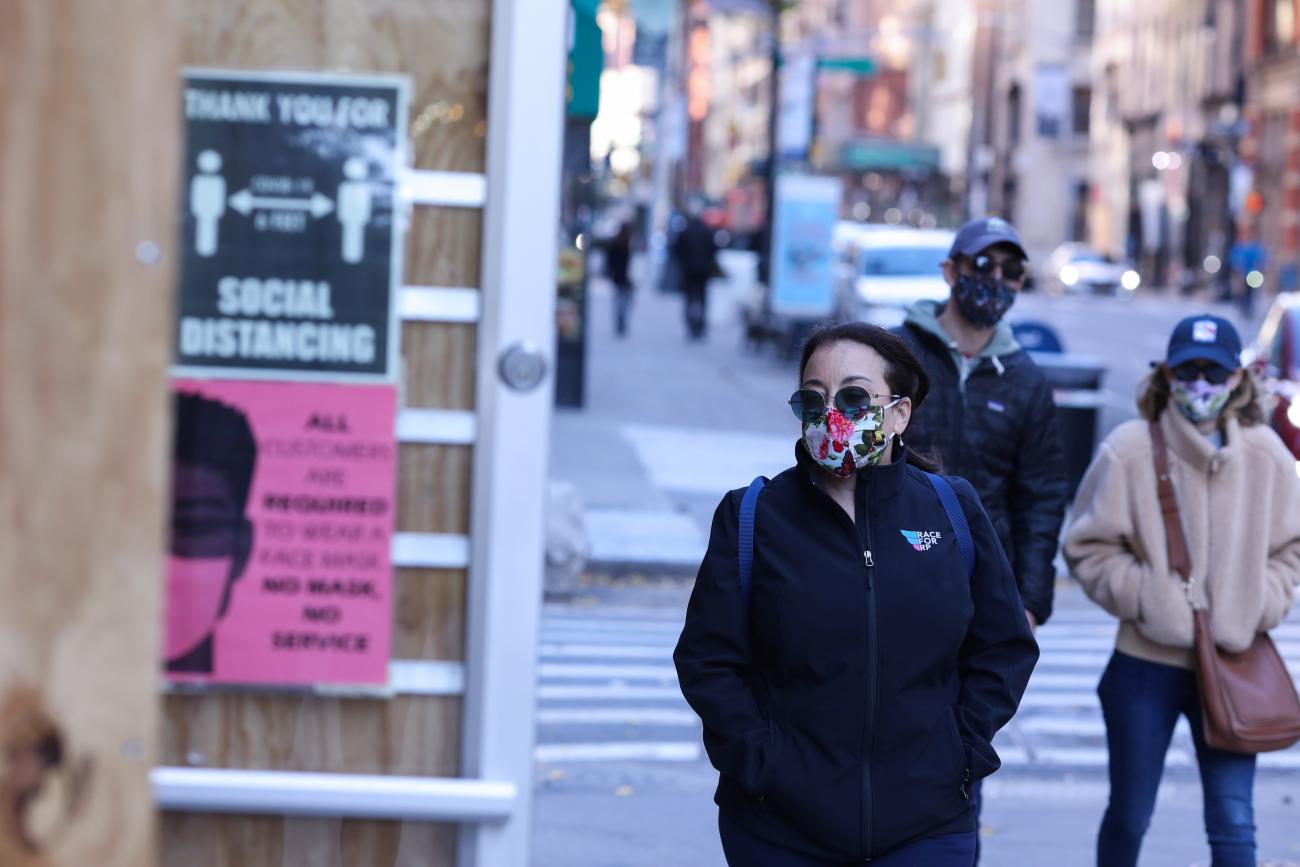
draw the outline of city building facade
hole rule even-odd
[[[980,8],[983,44],[977,47],[976,60],[992,66],[975,76],[978,87],[991,80],[986,89],[993,99],[986,130],[987,148],[972,146],[972,159],[980,171],[988,167],[987,210],[1017,224],[1032,259],[1040,261],[1062,242],[1081,239],[1086,231],[1087,159],[1091,121],[1091,85],[1090,58],[1094,40],[1094,9],[1092,0],[1006,0]]]
[[[1261,242],[1269,253],[1265,273],[1265,287],[1283,291],[1300,290],[1300,26],[1300,3],[1295,0],[1247,0],[1245,36],[1245,113],[1248,129],[1241,151],[1251,177],[1252,194],[1246,197],[1240,240]]]
[[[1093,89],[1089,163],[1088,239],[1100,252],[1134,259],[1147,285],[1171,285],[1186,289],[1227,278],[1226,263],[1237,231],[1242,196],[1233,193],[1234,175],[1240,180],[1240,144],[1246,125],[1242,123],[1242,20],[1240,3],[1235,0],[1154,0],[1140,5],[1116,0],[1100,0],[1097,7],[1097,36],[1091,63]]]

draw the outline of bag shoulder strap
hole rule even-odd
[[[937,474],[925,473],[931,484],[938,495],[954,532],[969,578],[973,577],[976,561],[975,547],[968,522],[954,490],[948,480]]]
[[[765,484],[765,479],[760,476],[753,480],[746,491],[742,500],[739,519],[738,550],[739,575],[742,594],[747,602],[752,581],[752,572],[754,549],[754,530],[757,500]]]
[[[1152,443],[1158,496],[1166,534],[1169,566],[1190,586],[1191,582],[1191,563],[1176,496],[1170,473],[1167,442],[1159,421],[1148,422]]]

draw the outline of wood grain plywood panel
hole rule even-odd
[[[397,572],[394,595],[393,659],[464,660],[464,620],[466,600],[467,574],[464,570],[401,569]]]
[[[465,324],[407,322],[402,329],[404,400],[407,407],[416,408],[470,410],[474,408],[476,381],[475,355],[477,346],[476,326]]]
[[[318,695],[227,693],[211,692],[206,694],[171,694],[163,701],[166,724],[161,747],[163,764],[245,769],[427,776],[457,776],[461,702],[457,696],[401,696],[391,699],[339,698]]]
[[[416,168],[471,172],[483,172],[488,68],[490,4],[484,0],[331,0],[224,0],[220,2],[186,0],[185,61],[189,65],[230,68],[329,71],[363,73],[394,73],[410,76],[413,85],[410,126]]]
[[[407,236],[404,284],[478,288],[480,284],[480,250],[482,238],[482,211],[474,208],[450,208],[418,206],[412,210]]]
[[[214,816],[168,813],[162,840],[163,864],[178,867],[454,867],[458,830],[454,825],[407,822],[385,822],[356,820],[292,819],[258,816]]]
[[[423,532],[465,534],[469,532],[469,508],[471,489],[473,449],[465,446],[402,445],[399,449],[398,499],[399,503],[398,526],[401,532]]]
[[[168,440],[166,369],[168,363],[176,214],[178,18],[172,2],[14,0],[0,5],[0,396],[0,705],[0,863],[9,867],[147,867],[155,862],[155,819],[147,773],[155,755],[158,622]]]

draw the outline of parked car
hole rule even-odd
[[[839,288],[840,316],[846,319],[859,319],[887,327],[899,326],[905,319],[907,309],[916,301],[926,299],[943,301],[948,298],[950,289],[944,279],[941,265],[948,255],[954,236],[954,232],[942,230],[894,229],[862,234],[856,238],[857,256],[845,271]]]
[[[1280,293],[1272,304],[1254,341],[1246,350],[1244,359],[1260,378],[1271,396],[1271,424],[1297,459],[1297,473],[1300,473],[1300,293]]]
[[[1141,280],[1132,263],[1105,256],[1081,243],[1069,242],[1059,246],[1050,254],[1045,264],[1045,282],[1047,291],[1057,293],[1080,293],[1109,294],[1121,297],[1131,296],[1139,287]]]

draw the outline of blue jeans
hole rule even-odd
[[[1098,687],[1106,727],[1109,756],[1110,797],[1097,841],[1097,867],[1134,867],[1152,815],[1167,752],[1178,717],[1186,714],[1191,728],[1202,783],[1205,825],[1214,867],[1254,867],[1256,850],[1253,814],[1253,786],[1256,757],[1209,748],[1204,741],[1198,691],[1193,671],[1154,663],[1116,652],[1111,658]]]
[[[860,867],[861,862],[846,860],[827,860],[782,847],[759,838],[719,813],[719,827],[722,846],[729,867]],[[976,833],[967,832],[926,838],[899,848],[871,860],[872,867],[973,867],[975,854]]]

